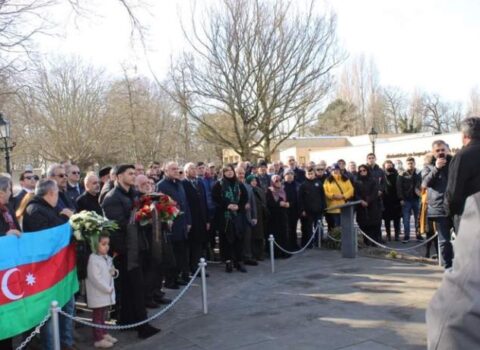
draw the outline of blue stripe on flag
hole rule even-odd
[[[40,231],[28,233],[24,233],[18,238],[12,235],[0,237],[0,271],[12,268],[21,265],[40,262],[48,259],[56,254],[70,243],[72,232],[71,225],[67,223],[48,229]]]

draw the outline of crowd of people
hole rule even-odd
[[[380,243],[393,240],[399,241],[403,221],[403,242],[408,244],[413,230],[418,241],[438,231],[445,268],[452,266],[453,251],[450,241],[451,230],[462,213],[465,197],[480,190],[479,173],[462,171],[474,155],[479,162],[480,118],[470,118],[464,124],[464,147],[458,157],[452,158],[448,145],[442,140],[435,141],[422,166],[418,167],[413,157],[407,158],[405,166],[399,161],[386,160],[380,167],[374,153],[367,154],[365,163],[360,165],[340,159],[328,167],[325,161],[300,165],[290,156],[287,164],[277,161],[270,164],[261,160],[254,164],[247,162],[223,166],[219,171],[214,164],[188,163],[181,168],[177,162],[151,162],[146,170],[142,164],[124,164],[102,168],[99,173],[87,172],[81,182],[81,168],[68,162],[51,165],[41,180],[31,171],[23,171],[19,178],[21,189],[12,197],[12,180],[6,175],[0,176],[0,233],[17,235],[49,228],[65,223],[75,213],[84,210],[93,211],[117,222],[119,228],[108,237],[101,236],[94,253],[79,247],[77,266],[79,279],[87,281],[87,304],[94,309],[94,321],[100,323],[105,321],[107,307],[115,305],[114,316],[119,324],[130,324],[147,319],[147,309],[171,302],[165,296],[164,288],[176,289],[187,284],[196,270],[201,257],[224,262],[226,273],[247,272],[247,266],[255,266],[265,259],[267,238],[272,234],[280,246],[292,252],[309,243],[312,247],[317,237],[312,237],[325,218],[329,232],[341,226],[339,206],[353,200],[360,201],[356,208],[356,220],[361,230],[373,240]],[[136,225],[135,239],[131,239],[132,219],[139,197],[158,192],[168,195],[176,202],[181,214],[170,224],[161,226],[166,238],[160,252],[154,247],[154,225]],[[62,346],[66,349],[74,349],[73,323],[63,316],[60,321]],[[117,340],[105,332],[94,330],[94,346],[100,348],[112,347]],[[136,328],[140,338],[147,338],[159,332],[158,328],[145,324]],[[50,327],[43,327],[41,336],[43,348],[52,349]],[[62,309],[74,315],[75,302],[73,297]],[[275,258],[289,258],[288,254],[276,249]],[[415,227],[410,227],[412,215]],[[381,230],[384,222],[385,236]]]

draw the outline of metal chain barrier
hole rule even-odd
[[[274,245],[278,247],[277,248],[285,253],[292,255],[295,255],[301,253],[306,250],[308,246],[312,243],[316,235],[316,231],[314,232],[312,232],[312,234],[309,240],[304,247],[296,251],[292,252],[289,251],[283,248],[274,240],[273,241]]]
[[[165,313],[177,303],[183,296],[191,286],[198,275],[202,269],[201,265],[193,275],[188,283],[175,298],[171,303],[157,313],[142,321],[133,324],[127,325],[102,325],[83,320],[73,316],[65,312],[59,308],[57,311],[64,316],[78,323],[91,327],[108,330],[122,330],[134,328],[140,326],[149,322],[161,316]]]
[[[38,326],[36,326],[32,333],[15,349],[17,350],[21,350],[25,348],[28,344],[36,335],[40,333],[40,330],[50,318],[51,316],[50,311],[40,323]]]
[[[376,241],[370,237],[360,229],[357,230],[366,238],[374,244],[381,248],[393,251],[406,251],[415,249],[424,245],[432,240],[438,236],[438,232],[436,232],[433,236],[419,244],[411,247],[405,248],[392,248],[382,244]]]

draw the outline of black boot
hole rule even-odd
[[[146,324],[144,325],[139,327],[138,330],[138,337],[142,339],[145,339],[150,337],[160,332],[161,330],[154,327],[148,324]]]

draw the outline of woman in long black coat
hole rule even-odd
[[[289,226],[288,233],[288,242],[287,249],[294,251],[299,249],[298,243],[297,230],[297,224],[300,216],[298,200],[298,185],[294,178],[294,171],[288,170],[284,176],[284,188],[287,195],[287,201],[289,202],[288,215]],[[303,234],[302,237],[303,240]]]
[[[272,234],[275,238],[275,242],[283,248],[288,249],[288,234],[289,226],[288,209],[291,207],[279,175],[272,176],[271,185],[268,189],[266,194],[267,206],[269,211],[268,226],[268,235]],[[281,251],[275,247],[275,257],[288,257],[289,255]]]
[[[383,168],[385,172],[385,190],[383,196],[383,202],[384,206],[383,217],[386,232],[387,240],[391,242],[391,221],[393,221],[395,241],[399,241],[400,229],[400,221],[402,214],[402,208],[397,193],[396,183],[398,177],[398,173],[392,161],[388,160],[383,163]]]
[[[262,261],[264,260],[265,250],[265,235],[268,216],[268,212],[266,200],[266,196],[265,192],[258,184],[258,179],[253,175],[249,175],[246,180],[247,184],[249,184],[252,188],[257,210],[257,220],[256,224],[252,228],[252,252],[254,260]]]
[[[357,180],[355,183],[355,191],[357,200],[361,200],[361,204],[358,205],[356,215],[357,222],[361,230],[371,238],[377,242],[381,242],[381,231],[382,209],[378,192],[379,192],[379,186],[376,180],[371,176],[369,167],[365,165],[360,165],[358,169],[358,175]],[[364,237],[364,242],[368,245],[374,245],[368,239]]]
[[[245,210],[245,206],[248,201],[248,195],[245,186],[237,180],[234,169],[232,165],[227,165],[222,170],[223,175],[221,180],[216,183],[212,190],[212,198],[216,204],[217,216],[217,226],[219,231],[220,245],[226,264],[226,272],[233,272],[233,265],[241,272],[247,272],[242,262],[243,258],[243,218],[240,214]]]

